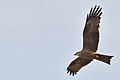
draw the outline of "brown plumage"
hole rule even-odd
[[[87,16],[87,17],[84,30],[83,33],[83,49],[80,51],[75,53],[75,55],[79,56],[78,58],[71,62],[69,66],[68,65],[67,70],[68,72],[66,73],[71,73],[69,74],[74,76],[74,75],[84,66],[88,64],[95,59],[101,61],[105,63],[110,64],[111,59],[110,61],[110,59],[114,56],[105,55],[101,54],[97,54],[96,52],[98,47],[99,39],[99,30],[100,24],[99,26],[100,22],[100,21],[102,13],[101,10],[103,9],[99,7],[101,6],[96,7],[98,6],[93,7],[95,8],[91,8],[90,12]]]
[[[66,69],[68,70],[67,73],[71,72],[70,73],[70,75],[73,75],[74,77],[75,73],[76,75],[78,71],[84,66],[88,64],[93,60],[89,59],[78,57],[78,58],[71,62],[68,68]]]

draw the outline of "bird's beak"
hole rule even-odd
[[[77,52],[73,55],[75,56],[79,56],[80,52]]]
[[[73,55],[76,56],[78,54],[76,53]]]

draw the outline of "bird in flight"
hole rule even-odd
[[[105,55],[101,54],[99,54],[96,52],[98,47],[99,39],[99,33],[100,21],[102,13],[101,10],[103,9],[99,7],[101,6],[94,5],[96,6],[90,10],[89,14],[87,14],[87,16],[85,26],[83,32],[83,49],[81,51],[74,53],[76,54],[73,54],[78,56],[78,58],[72,61],[67,68],[67,73],[69,73],[69,74],[74,76],[83,66],[85,66],[95,59],[101,61],[110,65],[111,58],[114,56]]]

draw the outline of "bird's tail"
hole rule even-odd
[[[111,58],[114,56],[104,55],[100,54],[96,54],[96,55],[95,59],[101,61],[110,65]]]

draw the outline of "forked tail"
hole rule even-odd
[[[96,54],[96,58],[94,59],[101,61],[110,65],[111,58],[114,56],[104,55],[100,54]]]

